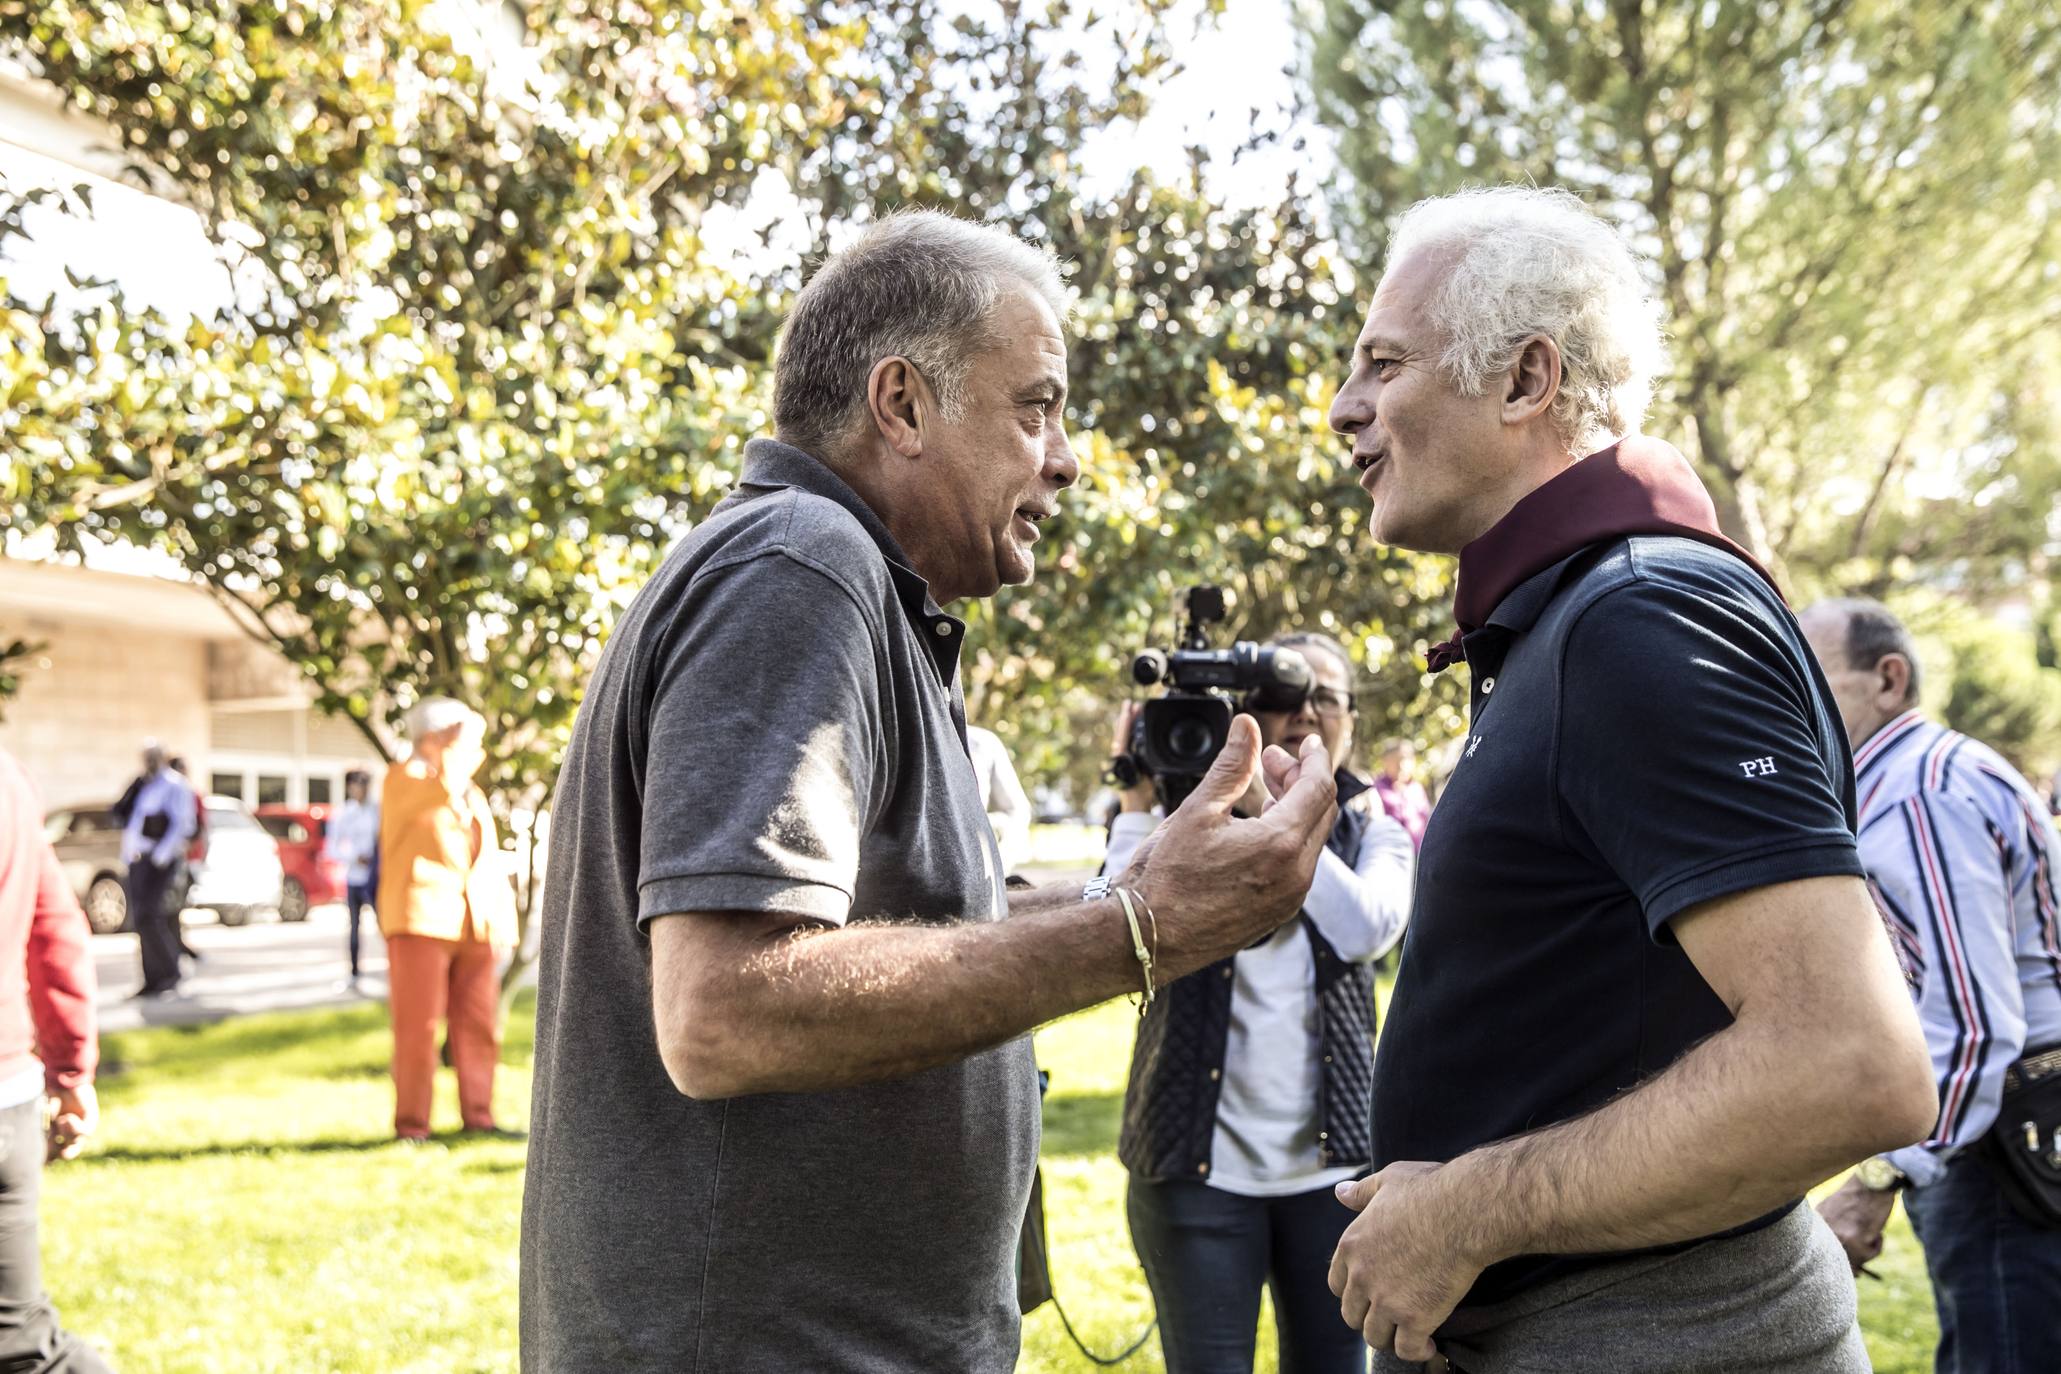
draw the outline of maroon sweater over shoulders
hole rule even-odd
[[[88,923],[43,832],[40,801],[32,784],[13,756],[0,749],[0,1082],[26,1071],[41,1057],[47,1090],[91,1083],[98,1061],[95,1003],[97,977],[90,951]]]

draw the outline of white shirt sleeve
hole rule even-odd
[[[1385,812],[1372,813],[1355,862],[1349,865],[1327,847],[1321,854],[1304,910],[1340,957],[1353,962],[1369,961],[1391,949],[1403,935],[1411,905],[1416,850],[1406,830]]]
[[[1155,812],[1120,812],[1114,819],[1110,832],[1102,873],[1112,877],[1120,875],[1128,865],[1138,849],[1159,825],[1161,817]]]
[[[988,793],[988,814],[1006,863],[1013,868],[1029,859],[1032,810],[1030,802],[1006,752],[998,748],[991,762],[992,778]]]

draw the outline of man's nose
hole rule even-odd
[[[1373,388],[1358,384],[1351,378],[1336,393],[1328,415],[1329,426],[1336,433],[1351,436],[1356,435],[1373,421],[1375,414],[1375,393]]]
[[[1072,485],[1077,481],[1080,469],[1078,458],[1071,446],[1068,436],[1063,425],[1055,425],[1052,438],[1048,442],[1046,461],[1047,471],[1057,488],[1063,489]]]

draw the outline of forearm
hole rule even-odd
[[[68,1087],[91,1080],[98,1058],[95,1000],[98,976],[90,952],[87,924],[53,855],[47,855],[26,950],[26,969],[30,1006],[40,1056],[44,1061],[47,1080],[52,1087]]]
[[[772,1091],[812,1091],[901,1077],[991,1048],[1072,1011],[1142,989],[1142,978],[1122,910],[1114,898],[1083,904],[1077,890],[1023,893],[1007,921],[941,926],[913,923],[875,923],[753,937],[740,925],[740,947],[720,988],[720,1012],[673,1019],[660,1007],[661,1045],[677,1085],[694,1097],[725,1097]],[[692,999],[717,993],[713,985],[655,987],[659,998]],[[707,919],[745,922],[750,918],[727,916]],[[682,1028],[668,1035],[668,1019]]]
[[[1462,1239],[1488,1263],[1518,1254],[1611,1252],[1697,1239],[1743,1223],[1803,1196],[1812,1186],[1866,1154],[1835,1087],[1791,1036],[1738,1023],[1703,1042],[1654,1079],[1591,1113],[1547,1129],[1475,1150],[1441,1171],[1440,1182],[1468,1201],[1455,1215],[1470,1216],[1476,1234]]]

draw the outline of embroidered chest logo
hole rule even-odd
[[[1774,758],[1770,756],[1743,761],[1738,764],[1744,777],[1749,778],[1772,776],[1778,772]]]
[[[1469,758],[1473,757],[1481,742],[1482,735],[1476,734],[1469,741],[1464,757]]]

